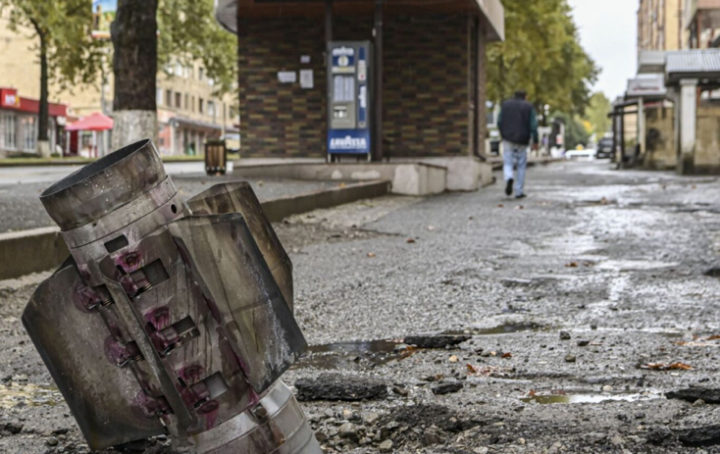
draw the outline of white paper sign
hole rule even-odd
[[[278,81],[281,83],[295,83],[297,80],[297,73],[294,71],[281,71],[277,73]]]
[[[301,69],[300,72],[300,84],[301,88],[306,89],[310,89],[314,88],[314,77],[312,69]]]

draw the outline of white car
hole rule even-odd
[[[565,159],[574,159],[587,160],[591,160],[595,159],[596,152],[596,148],[586,148],[584,149],[579,149],[567,150],[565,153]]]

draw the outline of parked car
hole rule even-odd
[[[612,138],[607,137],[600,139],[597,145],[596,156],[597,159],[613,158],[614,153],[613,146],[613,142]]]
[[[575,150],[567,150],[564,155],[566,159],[580,159],[591,160],[595,158],[596,154],[596,149],[592,148],[586,148],[582,145],[578,145]]]

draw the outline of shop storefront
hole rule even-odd
[[[0,88],[0,156],[24,153],[36,153],[38,126],[39,100],[23,97],[19,95],[16,89],[8,88]],[[63,148],[64,144],[64,136],[63,132],[67,114],[67,106],[63,104],[49,103],[48,135],[50,142],[50,150],[54,152]]]

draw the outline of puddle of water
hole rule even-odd
[[[56,387],[48,385],[10,383],[9,385],[0,385],[0,408],[7,409],[21,405],[30,406],[56,406],[64,401],[63,397]]]
[[[609,260],[598,265],[597,268],[602,270],[625,271],[644,271],[655,270],[674,267],[680,264],[676,262],[665,262],[641,260]]]
[[[376,340],[370,341],[342,342],[310,346],[305,354],[294,364],[294,368],[313,367],[323,369],[332,369],[346,367],[350,362],[374,367],[382,365],[394,360],[405,358],[413,353],[416,349],[404,345],[400,340]]]
[[[491,327],[472,327],[465,330],[444,332],[443,334],[450,335],[472,335],[476,336],[481,335],[489,335],[508,334],[526,331],[541,331],[546,330],[549,328],[534,322],[508,322],[497,326]]]
[[[428,349],[440,349],[454,346],[468,339],[468,336],[457,333],[443,333],[438,335],[424,336],[409,336],[404,339],[341,342],[310,346],[302,357],[296,362],[294,367],[300,368],[305,367],[313,367],[326,369],[344,367],[350,363],[354,363],[372,367],[383,365],[391,361],[406,358],[419,350]]]
[[[652,392],[648,393],[622,394],[577,393],[544,395],[537,395],[519,399],[525,403],[550,404],[594,404],[606,402],[616,402],[620,401],[627,402],[632,402],[655,399],[661,397],[660,393]]]

